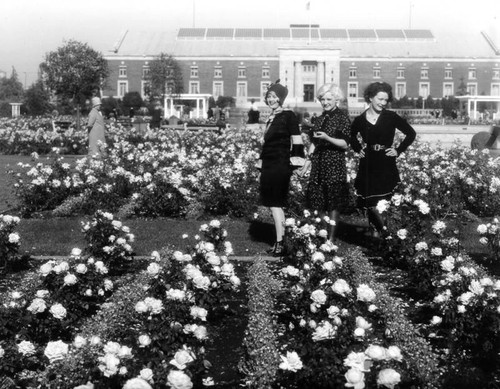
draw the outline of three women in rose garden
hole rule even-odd
[[[270,207],[276,230],[276,243],[270,251],[274,256],[281,256],[283,249],[284,224],[285,218],[283,209],[286,205],[291,175],[296,173],[302,176],[310,172],[306,192],[307,210],[316,211],[330,223],[328,235],[329,241],[334,241],[339,214],[348,203],[349,191],[347,179],[346,152],[350,145],[359,157],[359,166],[354,185],[357,198],[357,206],[366,212],[374,237],[384,233],[386,227],[383,218],[376,208],[378,201],[391,198],[400,183],[400,179],[395,159],[409,147],[416,137],[415,130],[395,112],[386,110],[387,106],[392,100],[392,87],[384,82],[373,82],[365,89],[364,96],[368,108],[351,123],[347,114],[338,106],[344,97],[341,89],[335,84],[325,84],[318,89],[317,96],[323,110],[309,133],[310,144],[305,161],[302,140],[297,119],[294,112],[282,109],[288,90],[277,82],[271,85],[265,96],[266,103],[271,109],[271,114],[267,122],[261,156],[260,192],[262,205]],[[405,137],[399,144],[395,144],[396,129],[403,133]]]

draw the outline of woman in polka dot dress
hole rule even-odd
[[[345,153],[349,145],[350,133],[350,121],[347,115],[336,106],[344,97],[341,89],[336,84],[325,84],[318,89],[317,97],[321,104],[324,111],[315,121],[308,156],[308,160],[300,173],[304,174],[310,167],[311,171],[307,189],[308,210],[319,211],[321,216],[328,216],[330,220],[329,239],[333,241],[335,234],[335,225],[338,221],[339,211],[345,207],[348,197],[348,191],[346,161]]]

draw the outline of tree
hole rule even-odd
[[[0,100],[11,102],[21,102],[24,94],[23,85],[18,79],[17,73],[14,67],[12,69],[11,78],[6,78],[0,79]]]
[[[95,89],[101,87],[109,72],[107,62],[100,53],[96,51],[86,44],[74,40],[70,40],[64,45],[60,47],[55,51],[50,52],[45,55],[45,61],[40,66],[42,77],[47,86],[58,98],[69,100],[77,110],[77,125],[79,128],[80,122],[80,110]]]
[[[183,92],[183,82],[181,69],[177,61],[170,55],[162,52],[157,58],[150,62],[150,69],[149,78],[150,84],[148,96],[152,99],[159,99],[164,100],[166,96],[174,96]]]
[[[139,92],[127,92],[124,96],[122,100],[122,104],[125,108],[130,109],[128,108],[133,108],[137,111],[143,104],[143,100]]]
[[[50,94],[48,90],[44,87],[43,83],[40,79],[28,89],[25,94],[25,98],[24,103],[27,110],[30,115],[42,115],[49,112],[53,109],[53,106],[49,103],[50,99]]]

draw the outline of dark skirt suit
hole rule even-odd
[[[396,157],[386,156],[386,150],[393,146],[396,128],[405,135],[404,139],[395,149],[399,155],[409,147],[415,139],[417,133],[406,121],[393,111],[383,110],[375,124],[371,124],[366,118],[366,111],[354,119],[351,128],[351,147],[357,153],[364,149],[365,157],[360,159],[358,171],[354,184],[357,196],[358,207],[363,208],[375,207],[381,199],[390,199],[399,183],[400,178],[396,163]],[[358,139],[359,134],[364,145]]]
[[[295,114],[291,111],[286,110],[277,114],[272,121],[267,123],[267,127],[264,137],[264,142],[260,158],[262,162],[260,180],[260,196],[261,204],[268,207],[286,207],[289,189],[290,179],[294,166],[292,166],[290,158],[293,157],[304,158],[304,148],[301,138],[298,120]],[[292,145],[292,138],[294,141]]]
[[[311,141],[315,146],[314,151],[311,157],[311,171],[307,191],[307,201],[308,209],[328,212],[345,209],[347,203],[349,191],[348,189],[345,150],[325,140],[311,137]],[[350,121],[347,115],[338,108],[336,108],[328,112],[325,112],[315,120],[313,132],[318,131],[325,132],[328,136],[339,139],[344,139],[349,146],[350,140]]]

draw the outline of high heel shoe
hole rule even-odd
[[[282,257],[284,254],[284,246],[282,241],[278,242],[276,242],[274,250],[272,253],[272,256],[275,257]]]

